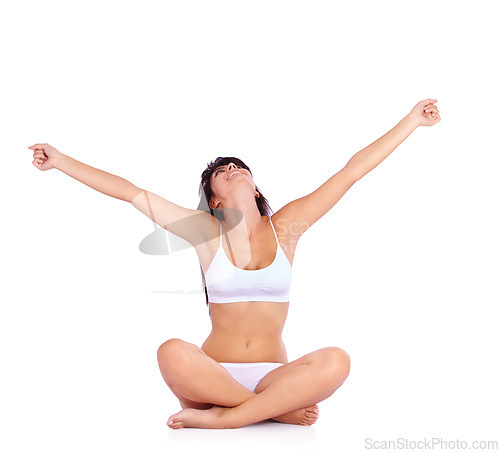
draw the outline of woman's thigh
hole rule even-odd
[[[254,394],[234,379],[225,368],[209,356],[197,346],[179,339],[171,339],[162,344],[158,349],[158,361],[161,373],[168,386],[178,398],[182,406],[200,409],[206,409],[215,404],[220,406],[235,407],[254,395]]]
[[[261,379],[254,392],[259,393],[265,390],[275,381],[290,371],[296,368],[304,365],[313,364],[317,365],[319,371],[323,370],[328,373],[334,368],[347,376],[350,366],[350,359],[348,354],[343,349],[336,347],[326,347],[307,354],[295,360],[273,370]]]
[[[178,399],[180,404],[183,409],[187,408],[200,409],[205,410],[203,409],[208,409],[214,406],[213,404],[209,403],[203,403],[190,400],[181,395],[177,392],[173,386],[167,383],[167,385],[174,394]]]

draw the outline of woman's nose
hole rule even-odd
[[[232,170],[230,169],[236,167],[236,165],[232,162],[230,162],[228,166],[228,170]]]

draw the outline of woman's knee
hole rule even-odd
[[[328,347],[320,350],[321,353],[318,359],[325,377],[330,382],[334,381],[335,382],[341,381],[341,383],[346,379],[350,372],[350,356],[346,351],[338,347]]]
[[[173,338],[166,341],[158,347],[157,356],[160,367],[169,368],[175,366],[176,369],[183,369],[188,367],[190,362],[190,358],[189,343],[177,338]]]

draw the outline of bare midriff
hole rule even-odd
[[[289,302],[274,302],[252,301],[248,302],[222,303],[210,303],[210,312],[212,324],[212,331],[200,349],[219,363],[228,362],[232,363],[267,362],[288,363],[286,350],[282,338],[282,333],[288,312]]]

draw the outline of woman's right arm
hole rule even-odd
[[[63,154],[49,144],[37,144],[30,147],[34,152],[34,159],[33,164],[42,171],[55,168],[90,187],[106,195],[122,200],[131,202],[137,192],[137,188],[130,182],[120,177],[90,166],[76,160],[68,156]]]
[[[153,193],[139,188],[127,180],[99,169],[92,167],[63,154],[49,144],[37,144],[29,147],[34,153],[33,165],[43,171],[55,168],[94,189],[106,195],[129,202],[159,225],[195,245],[205,242],[208,238],[213,237],[211,215],[203,211],[185,208],[175,204]]]

